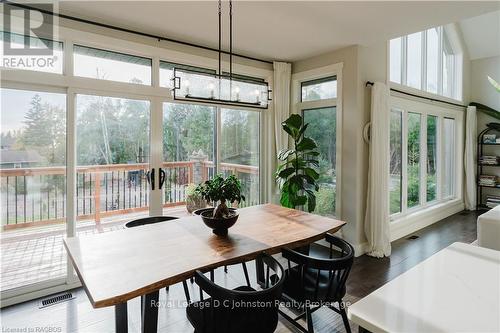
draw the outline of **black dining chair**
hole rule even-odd
[[[343,299],[346,293],[346,282],[354,260],[354,248],[346,241],[330,234],[326,234],[325,239],[329,244],[329,253],[326,258],[313,257],[297,251],[286,248],[282,249],[282,255],[288,262],[283,289],[283,298],[287,301],[292,301],[299,306],[300,314],[294,318],[280,310],[282,316],[303,332],[314,333],[312,314],[324,305],[341,315],[347,333],[351,332]],[[296,321],[303,318],[307,319],[307,330]],[[338,308],[333,305],[338,302]],[[291,267],[291,263],[298,264]]]
[[[230,290],[217,285],[200,271],[196,271],[195,281],[200,288],[200,300],[189,304],[186,309],[187,317],[197,333],[272,333],[277,328],[279,303],[282,293],[282,288],[284,281],[284,269],[275,259],[268,255],[263,254],[258,257],[263,262],[266,273],[264,286],[262,290],[258,290],[246,285]],[[204,293],[208,294],[209,298],[204,298]]]
[[[131,228],[136,227],[153,224],[162,222],[174,220],[178,219],[178,217],[170,216],[154,216],[150,217],[142,218],[130,221],[126,223],[125,222],[124,228]],[[189,301],[190,297],[189,296],[189,290],[186,281],[182,281],[183,285],[184,292],[187,300]],[[169,292],[169,286],[165,287],[166,292]],[[191,283],[193,283],[195,279],[191,278]]]

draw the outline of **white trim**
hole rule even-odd
[[[417,231],[463,210],[464,206],[463,200],[455,199],[450,201],[436,204],[423,210],[420,210],[392,222],[390,226],[391,234],[391,242]]]
[[[325,107],[336,107],[336,183],[335,206],[335,217],[342,218],[342,166],[342,134],[343,108],[342,110],[343,90],[342,86],[343,80],[343,62],[338,63],[293,74],[291,87],[292,91],[291,98],[291,113],[299,114],[306,109],[315,109]],[[335,98],[313,101],[309,101],[301,102],[301,82],[327,77],[336,75],[337,85],[337,97]]]
[[[46,282],[28,286],[23,288],[22,292],[18,292],[17,290],[9,290],[10,293],[6,292],[2,292],[1,303],[0,308],[2,308],[16,304],[47,296],[57,293],[81,287],[81,283],[78,279],[74,282],[69,283],[65,283],[63,279],[59,279],[51,282]]]

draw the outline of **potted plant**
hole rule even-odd
[[[293,141],[293,149],[285,149],[280,151],[277,156],[278,159],[281,163],[276,172],[276,181],[281,191],[280,201],[281,205],[289,208],[294,208],[307,205],[307,210],[310,212],[314,211],[316,204],[316,193],[319,189],[318,181],[319,177],[318,169],[319,165],[317,158],[319,155],[317,144],[313,139],[306,136],[305,132],[309,124],[304,124],[303,119],[300,115],[294,114],[282,123],[283,130],[287,132]]]
[[[207,206],[207,202],[205,200],[201,195],[201,194],[196,191],[196,185],[192,183],[191,183],[189,184],[188,184],[185,191],[186,195],[186,208],[189,213],[193,213],[196,210],[204,208]]]
[[[212,228],[214,233],[218,235],[227,235],[228,228],[235,224],[238,217],[236,209],[228,207],[228,203],[232,204],[235,202],[239,203],[245,200],[245,198],[241,193],[241,183],[233,174],[225,179],[222,175],[218,175],[213,178],[204,182],[196,187],[195,192],[197,193],[208,202],[212,202],[216,205],[215,208],[203,210],[200,214],[204,222],[208,227]]]

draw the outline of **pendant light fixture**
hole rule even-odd
[[[267,82],[263,80],[233,73],[233,34],[232,27],[233,11],[232,0],[229,1],[229,73],[222,71],[222,1],[218,0],[218,69],[216,73],[209,73],[195,69],[179,68],[174,67],[173,88],[172,88],[174,100],[192,101],[233,106],[240,106],[263,109],[267,109],[270,98],[271,91]]]

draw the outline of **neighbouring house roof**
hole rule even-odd
[[[14,150],[4,149],[0,151],[0,164],[28,163],[37,163],[42,161],[43,157],[39,155],[37,151],[31,150]]]

